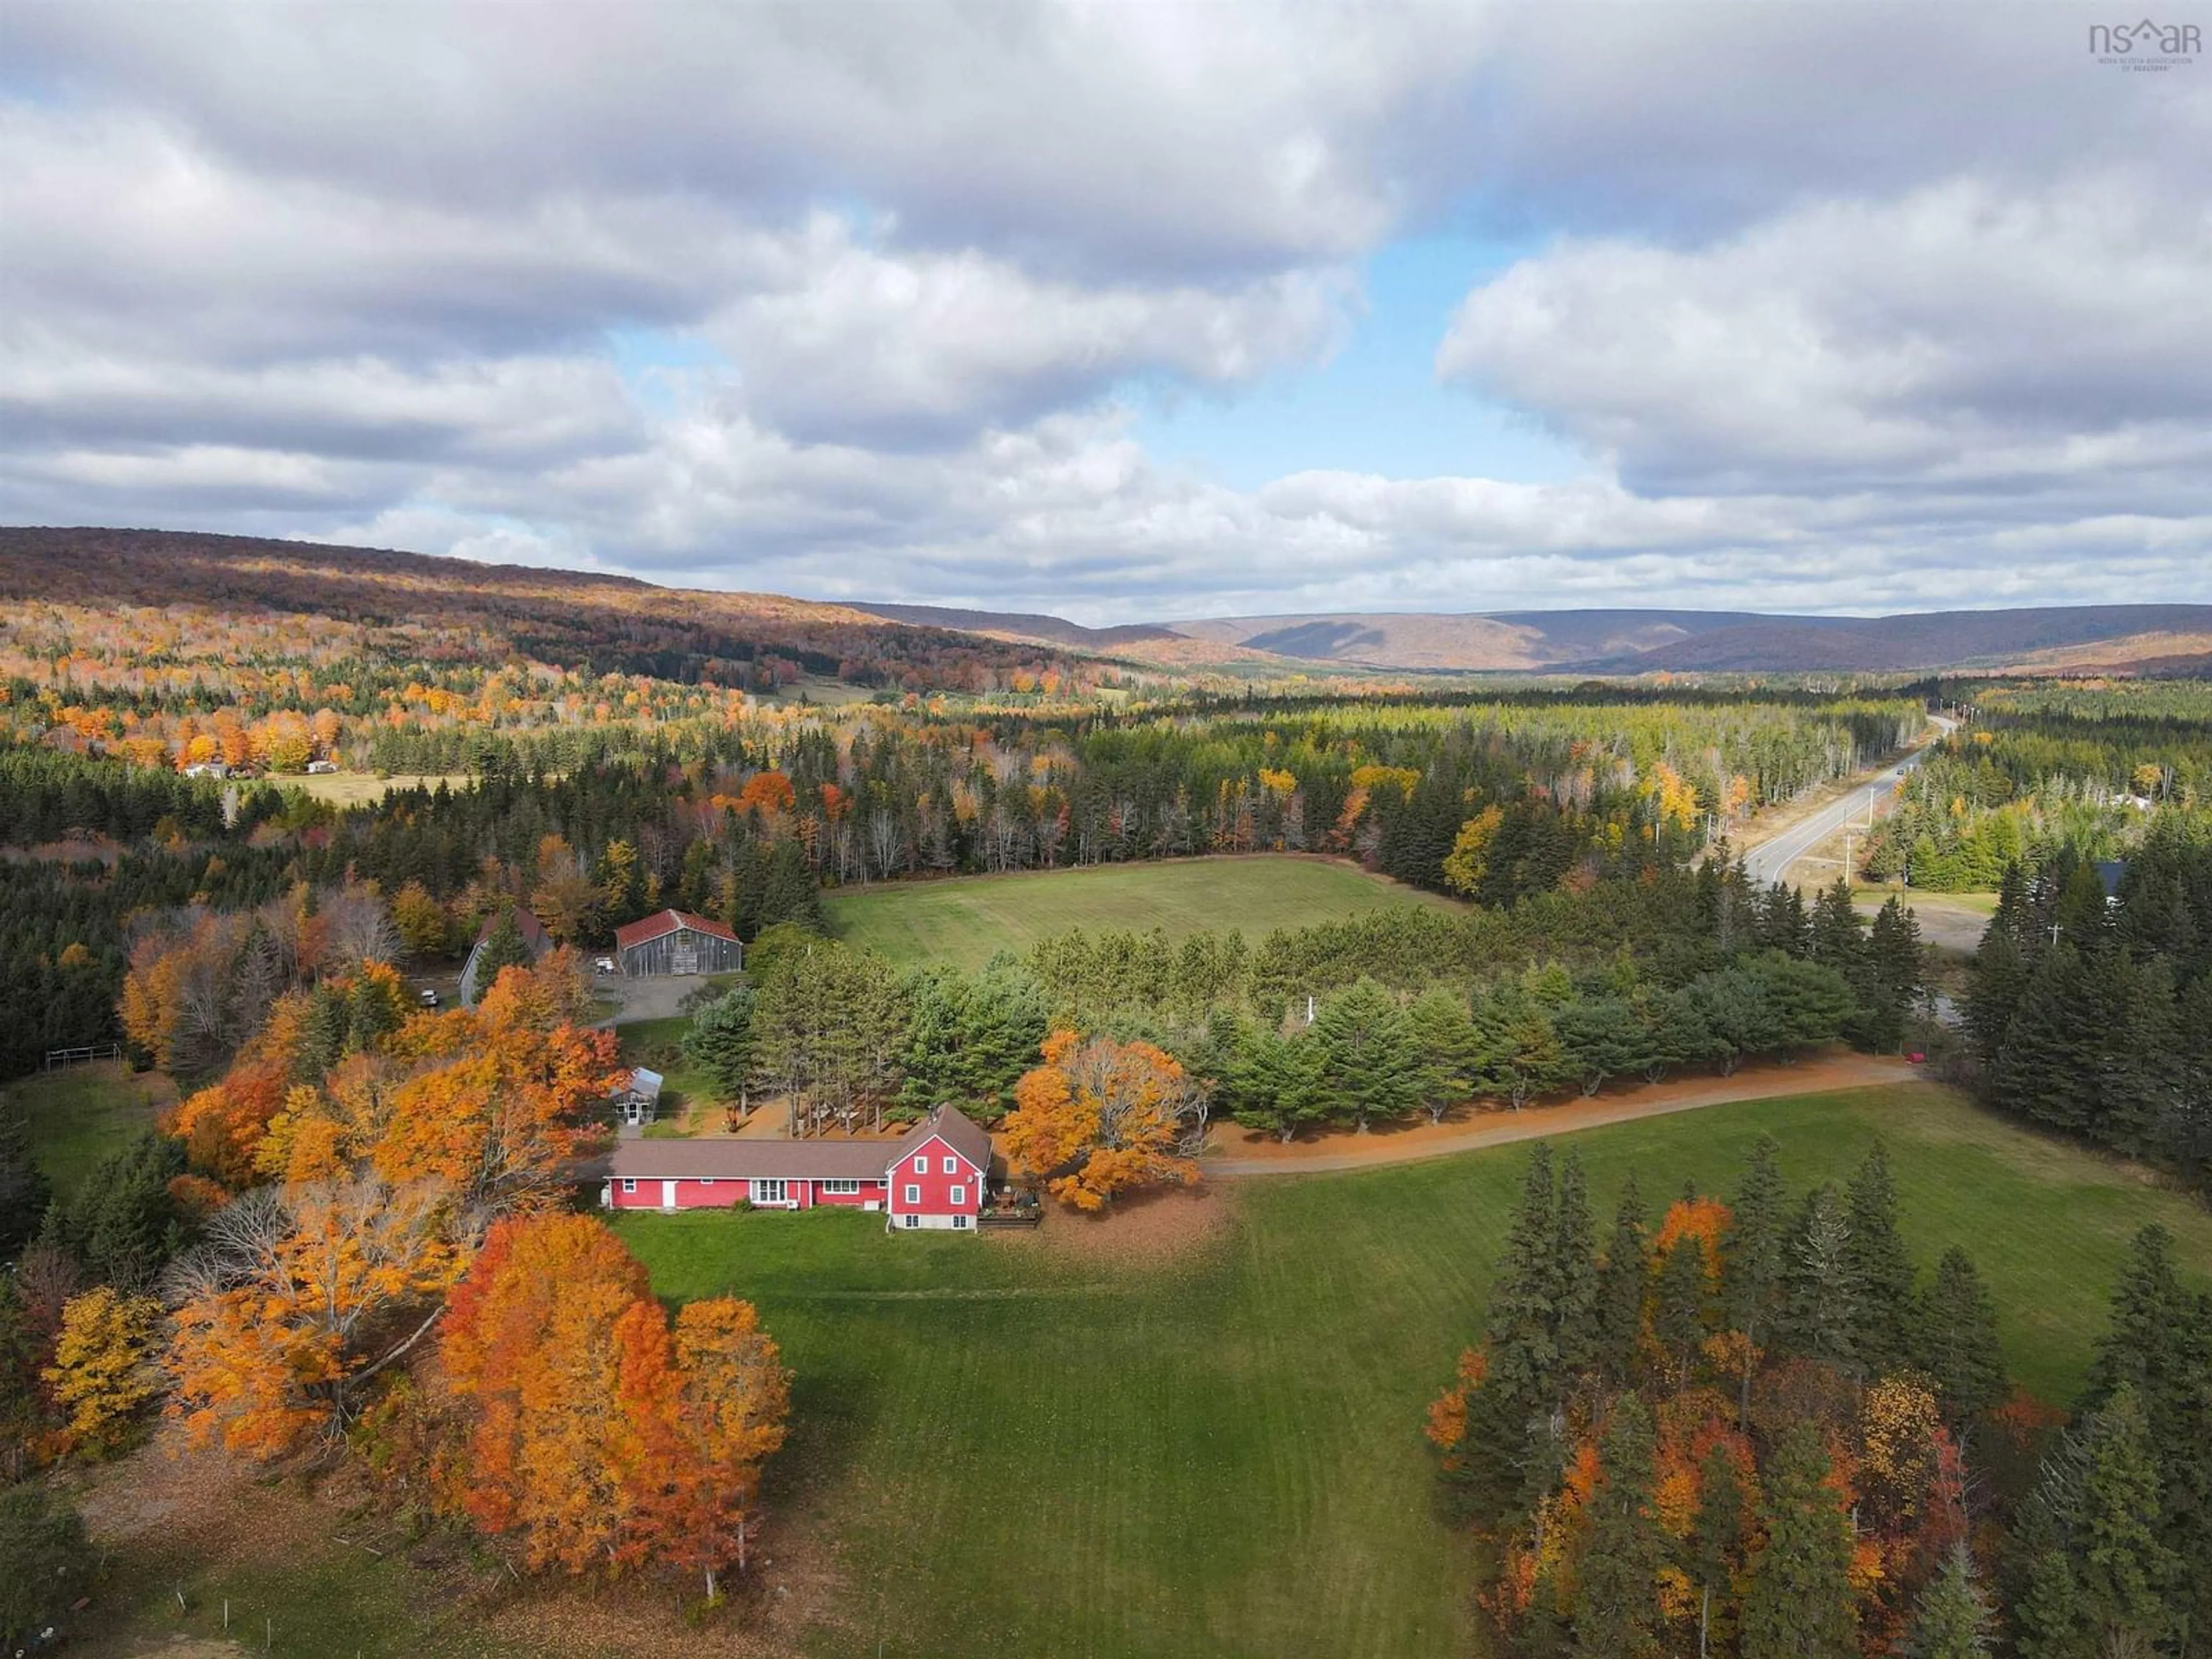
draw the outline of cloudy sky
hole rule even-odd
[[[0,521],[210,528],[623,571],[681,584],[1058,611],[1086,621],[1321,609],[1460,610],[1640,605],[1857,611],[2212,596],[2212,55],[2149,73],[2099,61],[2087,36],[2106,12],[2041,3],[1297,6],[563,3],[214,4],[189,0],[7,0],[0,7]],[[2212,6],[2161,3],[2160,18],[2212,27]]]

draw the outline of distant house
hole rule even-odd
[[[664,1083],[663,1075],[647,1068],[639,1067],[634,1069],[628,1082],[615,1098],[617,1115],[624,1124],[640,1126],[654,1121]]]
[[[750,1203],[754,1208],[793,1210],[836,1205],[883,1213],[893,1231],[927,1230],[975,1231],[983,1205],[992,1156],[988,1135],[953,1108],[943,1108],[898,1141],[757,1139],[636,1139],[618,1142],[601,1199],[606,1208],[672,1211]]]
[[[184,775],[189,778],[211,777],[220,779],[230,776],[230,768],[220,760],[192,763],[185,768]]]
[[[305,769],[308,775],[335,775],[339,769],[336,763],[329,760],[319,759],[308,762]]]
[[[742,967],[743,950],[735,934],[729,927],[707,918],[671,908],[616,929],[617,958],[620,973],[627,976],[710,974],[733,970]]]
[[[505,915],[511,914],[532,963],[539,961],[554,947],[552,939],[537,917],[526,908],[517,905],[509,912],[493,911],[483,918],[462,971],[459,981],[459,999],[463,1006],[473,1006],[482,991],[489,988],[489,983],[479,984],[479,969],[489,941]]]

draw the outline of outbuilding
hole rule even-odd
[[[682,975],[728,972],[743,967],[743,949],[734,933],[723,924],[693,914],[671,908],[616,929],[617,970],[625,976]]]

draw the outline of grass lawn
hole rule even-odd
[[[390,792],[421,786],[434,788],[441,781],[457,792],[470,787],[475,781],[473,775],[396,775],[381,777],[372,774],[339,773],[319,775],[286,775],[273,780],[283,787],[296,787],[317,799],[343,808],[381,800]]]
[[[822,1655],[1322,1655],[1397,1659],[1480,1651],[1468,1613],[1472,1565],[1463,1542],[1434,1518],[1420,1413],[1476,1328],[1527,1146],[1391,1168],[1236,1183],[1228,1224],[1212,1243],[1165,1266],[1069,1256],[1017,1240],[884,1236],[872,1219],[849,1214],[629,1216],[618,1224],[671,1299],[732,1291],[756,1300],[795,1370],[793,1440],[771,1475],[771,1502],[836,1565],[843,1621],[814,1630],[807,1650]],[[2128,1237],[2154,1218],[2174,1230],[2191,1271],[2212,1275],[2212,1217],[2126,1170],[2027,1134],[1926,1085],[1706,1109],[1576,1135],[1602,1220],[1632,1168],[1649,1196],[1672,1195],[1688,1177],[1724,1192],[1759,1132],[1777,1134],[1792,1185],[1846,1178],[1878,1130],[1887,1137],[1905,1205],[1906,1237],[1925,1267],[1954,1243],[1968,1248],[1996,1293],[2011,1370],[2040,1395],[2063,1400],[2080,1382]]]
[[[120,1061],[101,1061],[21,1079],[0,1090],[23,1110],[32,1155],[60,1197],[66,1197],[100,1159],[152,1126],[157,1110],[173,1098],[173,1090],[159,1073],[132,1074]]]
[[[901,964],[937,959],[974,969],[1001,948],[1022,952],[1046,936],[1071,929],[1163,929],[1173,939],[1207,930],[1240,928],[1253,943],[1272,930],[1353,916],[1404,902],[1448,907],[1452,902],[1367,874],[1352,866],[1309,858],[1255,856],[1198,859],[892,884],[830,893],[823,900],[831,931],[845,942],[872,947]]]

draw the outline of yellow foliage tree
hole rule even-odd
[[[62,1432],[69,1449],[95,1457],[119,1449],[143,1407],[159,1392],[159,1378],[149,1358],[159,1308],[151,1297],[124,1296],[102,1285],[70,1299],[64,1306],[52,1362],[43,1373],[56,1401],[67,1414]]]
[[[1490,847],[1503,821],[1502,809],[1493,805],[1462,824],[1443,867],[1447,884],[1461,893],[1473,895],[1478,890],[1486,872]]]

